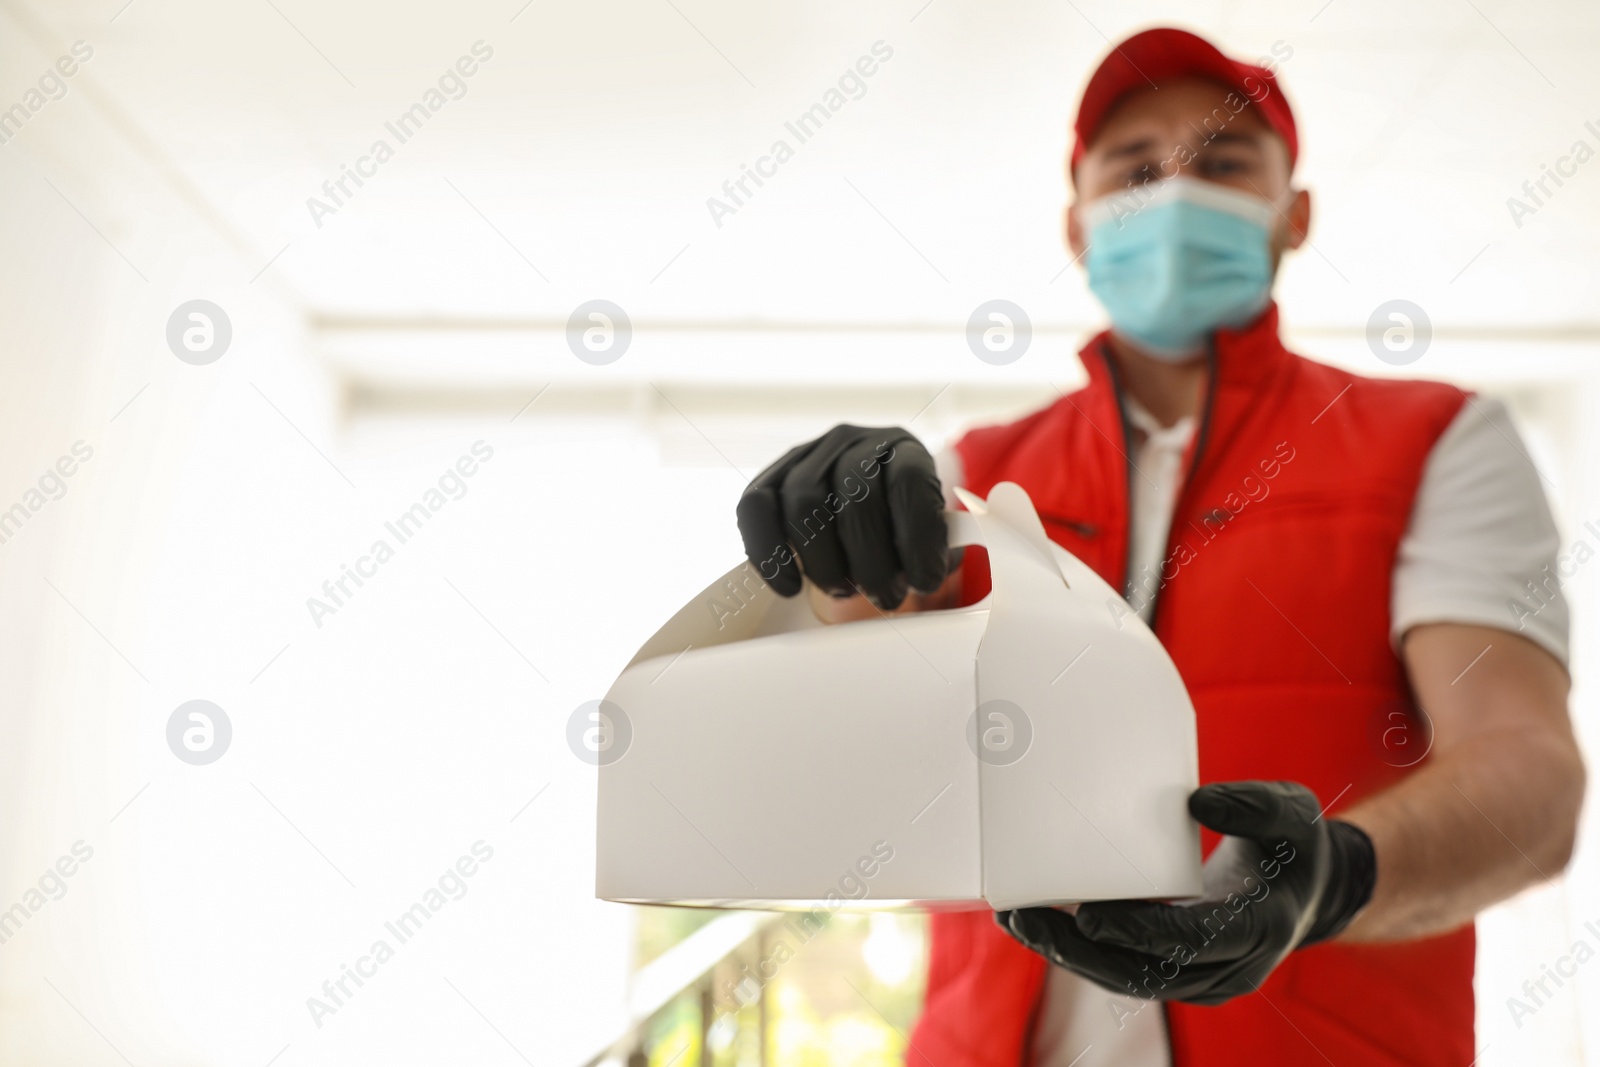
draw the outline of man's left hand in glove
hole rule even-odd
[[[1376,877],[1374,848],[1366,833],[1351,823],[1321,818],[1316,794],[1294,782],[1246,782],[1213,783],[1194,791],[1188,809],[1198,822],[1226,836],[1205,863],[1203,901],[1182,906],[1132,900],[1083,903],[1074,914],[1044,906],[995,913],[998,924],[1020,942],[1049,960],[1117,993],[1211,1005],[1255,990],[1292,950],[1336,936],[1370,900]]]

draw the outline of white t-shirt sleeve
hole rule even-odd
[[[1569,610],[1560,590],[1557,563],[1559,536],[1538,473],[1502,401],[1472,396],[1436,443],[1428,459],[1393,575],[1391,637],[1397,648],[1406,631],[1421,623],[1448,622],[1490,626],[1522,634],[1567,663]]]

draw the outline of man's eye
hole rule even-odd
[[[1246,161],[1239,159],[1218,158],[1207,160],[1204,165],[1204,172],[1208,175],[1235,175],[1246,172],[1250,169]]]
[[[1127,173],[1126,184],[1131,187],[1138,187],[1157,180],[1158,176],[1154,167],[1149,164],[1145,164]]]

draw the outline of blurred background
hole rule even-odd
[[[936,447],[965,426],[1034,409],[1079,381],[1075,348],[1101,320],[1060,237],[1068,122],[1081,84],[1110,40],[1155,23],[1194,28],[1243,58],[1274,55],[1303,132],[1299,179],[1317,198],[1312,244],[1286,264],[1277,290],[1292,348],[1365,373],[1443,377],[1508,399],[1553,498],[1567,551],[1600,547],[1600,162],[1600,10],[1590,3],[1489,0],[1138,3],[819,0],[800,9],[709,0],[464,0],[443,4],[292,0],[0,0],[0,707],[0,1062],[20,1064],[584,1064],[608,1052],[656,1065],[897,1063],[920,995],[926,945],[920,915],[839,915],[759,989],[740,984],[774,934],[763,915],[627,907],[593,900],[594,773],[564,743],[572,709],[600,696],[645,636],[741,554],[732,509],[746,480],[786,447],[843,420],[905,425]],[[1600,845],[1594,791],[1571,871],[1491,911],[1480,923],[1480,1064],[1600,1064],[1600,962],[1584,962],[1531,1017],[1506,1003],[1583,942],[1600,952]],[[1599,749],[1595,640],[1598,566],[1574,565],[1574,709],[1592,767]],[[974,308],[996,298],[1025,308],[1033,333],[1023,357],[1001,367],[976,359],[963,333]],[[197,699],[229,724],[223,758],[196,766],[168,738],[175,709]],[[1395,367],[1375,356],[1371,319],[1392,299],[1423,310],[1411,363]],[[388,927],[432,890],[445,903],[383,962],[361,964]],[[569,344],[568,319],[596,299],[615,305],[599,335]],[[433,490],[444,503],[402,544],[386,528]],[[802,141],[787,126],[833,91],[839,106]],[[361,563],[381,538],[393,557]]]

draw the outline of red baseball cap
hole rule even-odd
[[[1071,157],[1073,171],[1110,111],[1130,92],[1156,86],[1160,82],[1185,75],[1211,79],[1238,92],[1286,144],[1291,171],[1298,157],[1298,141],[1294,115],[1273,73],[1262,67],[1228,58],[1211,43],[1192,33],[1174,28],[1156,28],[1137,33],[1112,48],[1090,78],[1082,94],[1074,127],[1076,138]]]

